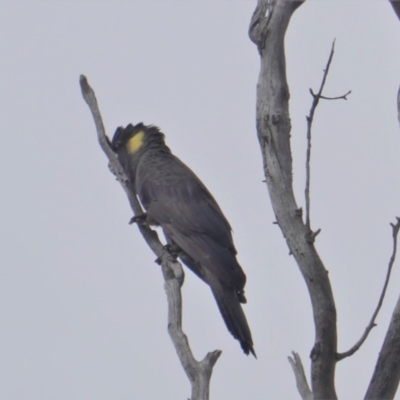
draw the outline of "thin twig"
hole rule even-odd
[[[397,239],[400,228],[400,218],[396,217],[397,221],[396,224],[391,223],[392,231],[393,244],[393,248],[391,256],[389,261],[388,266],[386,277],[382,291],[376,308],[372,316],[370,321],[365,330],[362,336],[355,345],[345,352],[337,354],[336,358],[338,361],[343,359],[352,355],[360,348],[367,338],[370,332],[376,325],[375,321],[378,314],[383,303],[386,292],[390,278],[391,273],[393,265],[395,261],[397,249]]]
[[[334,54],[335,41],[334,39],[332,46],[329,58],[326,67],[324,71],[323,78],[318,92],[315,96],[313,93],[313,99],[310,111],[309,116],[307,116],[307,142],[306,165],[306,179],[305,192],[306,214],[306,226],[309,231],[311,231],[310,214],[310,172],[311,150],[311,133],[312,125],[316,108],[319,102],[327,77],[332,59]]]
[[[136,224],[146,242],[160,261],[162,268],[168,304],[168,331],[181,363],[191,383],[192,391],[191,400],[207,400],[209,396],[209,389],[212,370],[221,353],[220,349],[209,353],[199,363],[194,357],[189,345],[188,340],[182,329],[182,310],[181,287],[185,278],[181,264],[172,258],[160,241],[156,232],[151,229],[145,221]],[[127,194],[130,204],[135,216],[143,215],[143,211],[132,186],[116,156],[109,144],[95,94],[84,75],[80,75],[80,84],[83,97],[91,112],[95,123],[99,144],[108,158],[110,171],[115,175]]]
[[[339,99],[347,100],[347,96],[353,92],[350,90],[345,94],[341,96],[333,97],[319,96],[320,99],[329,100],[341,100]],[[309,89],[312,96],[315,97],[318,95],[314,94],[313,90],[311,88]]]
[[[291,366],[295,376],[296,384],[297,388],[302,400],[313,400],[313,394],[309,387],[302,362],[300,357],[298,353],[292,351],[293,358],[289,356],[288,360]]]

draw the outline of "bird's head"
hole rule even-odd
[[[129,154],[132,155],[152,144],[161,145],[165,145],[164,136],[156,126],[151,125],[147,126],[142,123],[139,123],[135,125],[130,124],[125,127],[118,127],[112,139],[111,146],[116,153],[120,153],[120,151],[124,151]]]

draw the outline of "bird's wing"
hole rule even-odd
[[[216,202],[212,196],[201,182],[190,170],[185,170],[185,178],[168,185],[159,182],[148,180],[141,183],[139,196],[151,219],[155,221],[162,226],[166,234],[194,260],[206,268],[225,283],[239,289],[243,288],[245,281],[245,276],[235,257],[236,253],[233,243],[230,226]]]
[[[175,243],[199,265],[201,266],[202,278],[210,284],[207,278],[208,275],[203,270],[207,270],[229,287],[234,288],[238,293],[242,292],[246,281],[246,277],[236,259],[235,255],[227,248],[223,247],[212,238],[206,234],[200,234],[196,233],[189,235],[184,234],[172,224],[163,229],[169,231],[169,235]],[[183,257],[183,261],[190,267],[190,266]]]

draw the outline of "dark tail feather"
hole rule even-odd
[[[247,356],[251,352],[257,359],[253,346],[252,336],[244,313],[239,301],[238,295],[234,289],[223,284],[216,278],[214,278],[208,282],[210,286],[222,316],[228,329],[235,339],[239,341],[244,352]]]

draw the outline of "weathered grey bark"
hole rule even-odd
[[[393,312],[389,327],[376,364],[375,369],[365,396],[365,400],[388,399],[393,399],[396,393],[400,380],[400,296]],[[396,253],[397,245],[397,235],[399,231],[400,218],[397,218],[397,225],[392,225],[394,238],[393,249],[393,254],[391,260],[393,264]],[[390,0],[392,7],[400,20],[400,3]],[[398,88],[397,103],[398,119],[400,124],[400,87]]]
[[[399,298],[393,313],[389,328],[386,335],[369,387],[365,396],[365,400],[388,400],[393,399],[396,393],[400,379],[400,298]]]
[[[365,396],[365,400],[388,399],[393,399],[396,393],[400,379],[400,298],[399,298],[393,313],[389,327],[376,364],[374,372]],[[382,304],[383,299],[389,280],[392,267],[396,258],[397,246],[397,239],[400,228],[400,218],[397,218],[397,224],[392,224],[393,248],[392,254],[389,263],[388,273],[385,281],[384,290],[379,300],[377,312]],[[400,115],[400,104],[398,110]]]
[[[208,400],[210,382],[213,368],[221,353],[219,350],[208,353],[203,360],[199,362],[195,359],[189,346],[188,340],[182,329],[182,306],[181,289],[184,279],[184,274],[181,264],[172,258],[164,248],[158,237],[157,232],[153,231],[147,224],[138,223],[139,230],[148,245],[161,263],[164,280],[164,285],[167,296],[168,306],[168,331],[180,361],[190,381],[192,391],[191,400]],[[83,97],[90,109],[95,123],[99,144],[109,160],[109,167],[126,192],[134,215],[142,215],[143,211],[137,198],[133,187],[130,183],[108,141],[95,95],[85,76],[81,75],[80,82]]]
[[[292,352],[293,357],[288,357],[288,360],[292,368],[296,380],[296,384],[297,388],[302,400],[313,400],[313,394],[310,389],[308,385],[307,379],[305,374],[301,359],[298,353]]]
[[[336,310],[328,274],[313,244],[314,235],[304,224],[301,211],[295,201],[292,182],[292,159],[290,143],[290,133],[291,127],[288,108],[289,92],[286,76],[284,45],[284,38],[292,13],[304,2],[283,0],[275,1],[259,0],[251,21],[249,33],[251,40],[257,45],[261,60],[261,68],[257,88],[256,126],[261,149],[267,186],[277,222],[298,265],[306,283],[312,303],[315,331],[315,340],[311,355],[311,382],[314,399],[336,399],[334,380],[336,360],[337,344]]]
[[[390,324],[375,367],[374,372],[365,396],[365,400],[388,399],[393,399],[396,393],[400,380],[400,296],[393,312]],[[398,18],[400,19],[400,1],[389,0]],[[398,89],[397,103],[398,119],[400,124],[400,88]],[[397,244],[397,236],[394,242],[395,247]],[[399,218],[397,224],[399,224]]]

